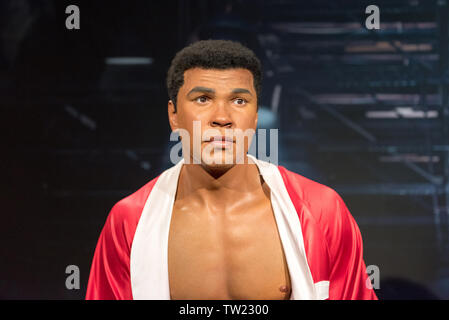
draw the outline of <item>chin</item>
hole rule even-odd
[[[215,155],[202,157],[202,161],[201,161],[203,166],[212,169],[221,170],[229,168],[231,168],[236,164],[236,160],[235,156],[229,155],[226,158],[224,154],[219,154]]]

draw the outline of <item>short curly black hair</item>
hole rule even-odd
[[[214,69],[223,69],[243,68],[249,70],[253,76],[254,86],[257,96],[260,96],[262,77],[262,68],[261,63],[253,51],[236,41],[224,40],[200,40],[184,48],[177,53],[173,59],[169,68],[166,81],[169,99],[174,103],[176,113],[176,107],[177,97],[179,90],[184,83],[184,72],[189,69],[195,68]]]

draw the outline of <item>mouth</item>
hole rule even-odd
[[[234,139],[232,137],[222,136],[216,136],[212,137],[208,140],[204,141],[210,143],[215,146],[220,147],[228,147],[230,146],[234,143]]]

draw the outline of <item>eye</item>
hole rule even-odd
[[[238,98],[234,100],[234,103],[238,105],[245,105],[247,101],[246,100],[241,98]]]
[[[198,97],[194,100],[197,102],[201,104],[207,103],[206,102],[210,99],[206,96],[201,96],[199,97]]]

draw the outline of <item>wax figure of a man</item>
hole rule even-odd
[[[244,137],[243,142],[228,132],[254,130],[257,126],[257,106],[261,83],[261,65],[252,51],[236,42],[217,40],[197,41],[176,54],[168,73],[167,82],[169,95],[168,110],[169,122],[172,130],[183,130],[189,134],[182,136],[183,159],[134,193],[118,202],[110,212],[97,244],[91,269],[86,299],[361,299],[377,299],[367,275],[363,259],[361,234],[356,223],[342,200],[334,190],[274,164],[259,160],[247,154],[250,139]],[[200,134],[194,132],[194,123],[200,124]],[[243,145],[243,157],[236,151]]]

